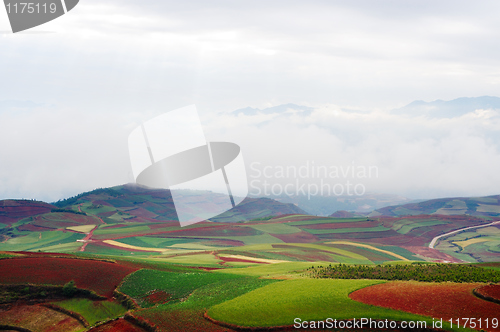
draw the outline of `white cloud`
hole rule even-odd
[[[499,117],[495,112],[485,110],[454,119],[409,118],[382,111],[418,100],[452,99],[464,96],[496,95],[500,81],[500,23],[497,16],[500,5],[497,1],[439,1],[400,2],[384,1],[189,1],[84,0],[64,17],[35,28],[31,32],[55,32],[10,34],[7,17],[0,11],[0,100],[29,100],[46,106],[41,110],[0,112],[1,142],[10,142],[2,153],[0,176],[2,196],[59,198],[64,194],[128,181],[128,157],[123,139],[137,122],[194,103],[208,122],[207,135],[241,143],[246,158],[273,163],[299,163],[313,159],[321,163],[377,163],[385,179],[370,182],[373,191],[398,191],[405,194],[490,193],[497,178],[494,166],[497,160]],[[285,104],[324,105],[308,116],[296,114],[232,117],[218,113],[251,106],[259,107]],[[461,173],[464,179],[453,182]]]
[[[248,166],[255,161],[262,166],[282,167],[291,166],[299,167],[309,162],[317,165],[347,167],[351,165],[377,166],[380,177],[360,180],[369,191],[401,194],[416,198],[427,198],[448,196],[497,194],[500,175],[497,170],[500,163],[500,151],[497,139],[489,138],[498,131],[500,112],[491,110],[477,110],[457,118],[439,119],[424,117],[410,117],[381,111],[357,112],[341,110],[337,106],[328,107],[324,106],[308,115],[287,112],[274,117],[272,121],[263,121],[262,116],[244,116],[232,117],[235,121],[229,125],[231,116],[227,115],[225,119],[209,126],[209,134],[214,138],[224,140],[229,138],[241,145]],[[289,183],[295,179],[272,179],[278,183]],[[310,179],[313,184],[317,179]]]

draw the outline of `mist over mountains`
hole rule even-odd
[[[403,107],[386,110],[373,110],[339,106],[331,104],[315,105],[283,104],[265,108],[249,107],[225,113],[207,113],[199,106],[201,117],[207,140],[233,142],[240,145],[247,169],[249,185],[261,189],[265,182],[282,186],[322,185],[321,181],[332,188],[337,185],[346,189],[350,184],[366,194],[378,194],[393,195],[410,199],[430,199],[444,197],[462,197],[495,195],[500,178],[498,167],[500,163],[500,97],[485,96],[444,101],[415,101]],[[0,103],[0,138],[11,143],[3,147],[0,168],[0,198],[24,198],[54,201],[99,187],[109,187],[134,181],[130,167],[127,145],[130,129],[140,124],[140,117],[111,114],[97,123],[85,114],[71,116],[54,106],[49,107],[34,101],[10,101]],[[339,172],[339,176],[313,177],[265,177],[261,174],[265,167],[293,167],[297,169],[309,165],[341,169],[352,167],[359,169],[374,168],[378,171],[366,177]],[[20,135],[18,128],[35,135],[37,140]],[[348,204],[336,206],[340,209],[357,210]],[[382,207],[368,203],[369,209]],[[321,211],[320,214],[329,215],[334,211]],[[257,197],[256,190],[251,188],[250,194]],[[162,114],[163,109],[149,115]],[[271,196],[280,196],[278,189]]]

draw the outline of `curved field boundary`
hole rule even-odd
[[[494,303],[486,301],[476,297],[472,293],[473,289],[482,285],[475,283],[426,283],[410,281],[393,281],[360,289],[348,294],[352,300],[375,306],[393,309],[415,314],[437,318],[446,321],[463,317],[472,317],[483,320],[498,317],[498,305]],[[488,326],[487,331],[500,331],[499,329]]]
[[[449,232],[439,236],[434,237],[429,245],[429,248],[434,249],[434,246],[440,238],[444,237],[467,230],[472,229],[486,227],[500,223],[500,221],[496,221],[488,224],[468,227],[463,228],[453,231]]]
[[[7,325],[1,325],[0,323],[0,330],[16,331],[25,332],[34,332],[30,330],[25,328],[15,326]]]
[[[369,249],[387,254],[397,258],[405,261],[409,261],[408,259],[402,256],[392,252],[374,247],[370,245],[356,243],[352,242],[344,241],[336,241],[332,242],[326,242],[329,244],[339,244],[350,245]]]
[[[125,314],[124,319],[129,322],[136,326],[140,327],[148,332],[158,332],[159,330],[157,326],[148,320],[144,318],[140,317],[137,317],[129,313]]]
[[[481,299],[492,302],[498,304],[500,304],[500,299],[490,296],[486,294],[482,294],[481,291],[482,288],[489,287],[487,286],[483,286],[476,288],[472,291],[475,296]],[[500,287],[500,285],[495,285],[499,287]]]
[[[82,325],[86,328],[90,327],[90,325],[86,319],[80,314],[76,312],[68,310],[54,304],[49,303],[40,304],[47,308],[64,314],[72,317],[79,321]]]
[[[140,307],[134,299],[127,295],[119,291],[118,288],[122,285],[123,281],[122,282],[114,291],[113,294],[116,300],[120,302],[123,306],[130,310],[133,310],[141,308]]]

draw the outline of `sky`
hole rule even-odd
[[[207,139],[235,142],[241,146],[250,182],[266,166],[275,171],[280,167],[299,167],[310,164],[328,167],[378,167],[378,177],[358,179],[369,192],[390,193],[415,198],[499,194],[497,169],[500,158],[498,143],[499,115],[495,110],[480,110],[452,119],[437,119],[424,116],[403,116],[389,111],[416,101],[452,100],[461,97],[500,96],[500,26],[498,1],[220,1],[82,0],[73,10],[58,19],[26,31],[12,34],[5,10],[0,10],[0,137],[2,144],[0,155],[0,199],[23,198],[53,201],[97,188],[133,182],[127,144],[128,134],[142,122],[169,111],[192,104],[197,106]],[[248,107],[263,109],[284,104],[309,106],[313,111],[306,114],[291,108],[280,114],[235,115],[232,111]],[[269,180],[285,184],[291,179],[274,177]]]

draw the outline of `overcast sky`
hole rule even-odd
[[[232,1],[82,0],[71,12],[51,22],[21,33],[12,34],[5,10],[0,10],[0,198],[33,198],[52,201],[85,191],[133,181],[127,149],[127,135],[141,122],[168,111],[191,104],[197,105],[209,139],[222,139],[240,143],[247,166],[258,161],[263,165],[302,165],[308,161],[323,165],[376,165],[380,170],[380,177],[365,182],[369,191],[402,194],[413,198],[452,195],[475,195],[498,194],[499,149],[495,134],[500,129],[497,112],[481,111],[455,119],[407,118],[387,112],[417,100],[451,100],[459,97],[500,96],[500,1]],[[227,112],[246,107],[264,108],[289,103],[310,106],[316,110],[311,114],[235,116]]]

